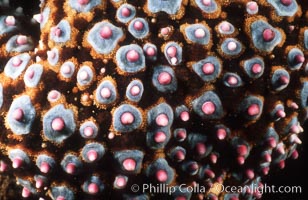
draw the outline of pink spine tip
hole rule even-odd
[[[26,198],[30,197],[31,193],[31,192],[28,188],[24,187],[23,186],[22,193],[22,197]]]
[[[110,39],[111,38],[113,33],[112,34],[112,29],[108,26],[103,26],[100,31],[100,36],[104,39]]]
[[[33,79],[34,75],[35,75],[35,71],[33,69],[29,69],[28,71],[27,69],[26,76],[27,78],[32,79]]]
[[[239,200],[239,198],[235,196],[232,196],[232,198],[231,196],[229,200]]]
[[[289,78],[287,76],[281,75],[283,76],[280,76],[279,80],[282,85],[287,85],[289,82]]]
[[[202,0],[202,4],[206,6],[210,6],[211,4],[211,0]]]
[[[85,81],[89,79],[89,73],[85,70],[84,70],[80,72],[79,77],[81,80]]]
[[[206,148],[205,144],[204,144],[200,142],[198,142],[195,146],[196,151],[198,155],[204,155],[206,152]]]
[[[59,96],[59,92],[55,90],[53,90],[49,92],[48,97],[50,99],[54,100],[58,98]]]
[[[168,116],[166,114],[162,113],[163,114],[159,114],[156,118],[155,121],[158,126],[162,126],[163,127],[168,125],[169,121]]]
[[[200,28],[197,28],[194,33],[195,37],[197,38],[201,38],[205,37],[206,33],[205,33],[204,29]]]
[[[163,85],[167,85],[171,83],[172,79],[172,77],[168,72],[164,72],[164,71],[159,74],[157,79],[158,79],[159,84]]]
[[[165,36],[169,34],[171,30],[170,29],[169,27],[163,27],[160,31],[161,35]]]
[[[213,164],[216,164],[218,159],[218,156],[217,155],[212,153],[210,156],[210,159]]]
[[[236,50],[237,46],[237,45],[234,41],[230,41],[227,45],[227,49],[230,51],[232,51]]]
[[[23,45],[27,44],[28,40],[27,36],[21,35],[19,35],[16,40],[16,43],[19,45]]]
[[[263,155],[264,161],[269,162],[273,161],[272,160],[271,155],[268,153],[266,153]]]
[[[128,158],[124,160],[122,164],[124,169],[127,171],[134,171],[136,168],[136,164],[137,164],[135,160],[131,158]]]
[[[134,85],[130,90],[130,92],[132,96],[136,96],[140,94],[140,87],[136,85]]]
[[[245,162],[245,158],[242,156],[238,156],[237,159],[237,161],[239,165],[243,165]]]
[[[51,30],[54,36],[59,37],[62,35],[62,30],[58,27],[53,27],[52,30]]]
[[[215,173],[211,170],[209,169],[205,169],[204,172],[205,175],[210,178],[214,178],[215,177]]]
[[[280,0],[280,1],[283,5],[288,6],[292,4],[292,0]]]
[[[247,178],[252,179],[255,177],[255,174],[253,170],[249,169],[248,170],[247,168],[246,173]]]
[[[290,131],[292,133],[300,133],[300,129],[298,125],[296,124],[295,124],[291,126]]]
[[[276,149],[279,154],[285,154],[285,149],[283,145],[281,144],[283,143],[279,143],[279,146],[278,144]]]
[[[262,69],[262,67],[259,63],[255,63],[255,65],[254,63],[251,69],[254,74],[258,74],[261,73]]]
[[[61,196],[59,196],[55,199],[58,200],[66,200],[65,197]]]
[[[138,61],[140,56],[138,52],[135,50],[129,50],[126,55],[126,59],[130,62],[134,62]]]
[[[39,23],[41,23],[43,20],[43,15],[41,14],[35,14],[34,16],[33,14],[33,19],[34,19]]]
[[[265,42],[269,42],[273,40],[275,37],[275,33],[272,29],[268,28],[264,29],[264,30],[262,34],[263,38],[263,39]]]
[[[127,182],[125,177],[121,176],[117,176],[115,180],[115,185],[119,188],[124,188],[126,186]]]
[[[297,159],[299,156],[299,154],[297,150],[296,151],[295,149],[291,155],[292,159]]]
[[[279,109],[278,111],[277,109],[276,116],[280,118],[284,118],[286,115],[286,113],[281,109]]]
[[[178,140],[182,140],[186,139],[187,134],[186,133],[185,131],[181,130],[177,132],[176,137]]]
[[[234,85],[238,84],[238,79],[234,76],[229,76],[227,80],[228,84],[230,85]]]
[[[45,162],[42,162],[40,166],[40,171],[43,173],[48,173],[50,171],[50,167],[49,163]]]
[[[24,112],[22,108],[18,108],[14,110],[12,114],[14,116],[12,116],[14,120],[18,121],[22,121],[24,117]]]
[[[299,54],[298,54],[294,57],[294,61],[297,63],[303,63],[305,61],[305,57],[303,55]]]
[[[227,133],[225,129],[223,128],[219,128],[216,133],[218,139],[221,140],[225,139],[225,138],[227,135]]]
[[[174,156],[177,161],[181,161],[185,159],[185,155],[183,151],[179,150],[175,153],[175,156]]]
[[[84,5],[88,4],[90,0],[78,0],[78,2],[80,5]]]
[[[231,30],[231,27],[229,23],[228,22],[224,22],[220,25],[220,29],[225,32],[227,32]]]
[[[7,16],[5,20],[5,24],[8,26],[15,26],[16,24],[15,17],[13,16]]]
[[[285,162],[286,161],[282,160],[278,163],[278,167],[281,169],[285,168]]]
[[[97,194],[99,192],[99,188],[97,184],[95,183],[90,183],[88,186],[88,192],[91,194]]]
[[[133,26],[135,30],[139,31],[143,30],[144,26],[143,22],[137,20],[137,21],[134,22]]]
[[[189,120],[190,118],[189,112],[185,111],[184,111],[180,113],[180,119],[185,122]]]
[[[17,158],[13,158],[12,161],[12,167],[15,169],[22,167],[23,163],[23,159],[19,157],[15,157]]]
[[[157,143],[161,143],[165,142],[167,137],[166,137],[165,133],[158,131],[160,132],[155,133],[154,137],[154,141]]]
[[[247,7],[246,8],[253,12],[259,11],[258,10],[258,4],[256,2],[252,1],[251,1],[247,3]]]
[[[146,50],[146,55],[151,57],[156,55],[156,52],[154,48],[152,47],[148,47]]]
[[[15,57],[12,59],[12,63],[14,67],[17,67],[21,65],[22,61],[19,57]]]
[[[277,146],[277,143],[274,137],[269,137],[267,140],[267,142],[269,146],[269,147],[274,148]]]
[[[247,112],[249,116],[255,116],[259,114],[260,114],[260,108],[258,104],[251,104],[248,108]]]
[[[94,161],[98,159],[98,155],[97,151],[93,150],[89,150],[86,154],[87,157],[89,161],[93,162]]]
[[[129,125],[133,123],[135,119],[133,114],[130,112],[125,112],[121,115],[121,119],[120,120],[123,125]]]
[[[85,127],[84,131],[84,135],[88,137],[89,137],[93,136],[94,132],[93,128],[89,126]]]
[[[202,66],[202,70],[205,75],[210,75],[214,73],[215,69],[214,65],[211,63],[206,63]]]
[[[177,52],[177,48],[174,46],[170,46],[168,47],[166,52],[168,56],[172,58],[172,57],[176,57]]]
[[[111,96],[111,90],[109,88],[105,87],[103,88],[102,88],[100,92],[100,96],[105,99],[109,99]]]
[[[237,147],[237,151],[238,155],[243,156],[247,155],[248,153],[248,149],[246,145],[238,145]]]
[[[43,187],[44,183],[42,179],[38,178],[35,183],[36,188],[40,188]]]
[[[61,71],[65,74],[70,74],[71,73],[71,69],[69,65],[67,64],[66,64],[62,66]]]
[[[215,104],[211,101],[207,101],[203,103],[202,108],[201,108],[204,114],[209,115],[213,114],[215,112],[216,108]]]
[[[156,173],[156,179],[160,182],[166,182],[168,178],[168,175],[166,171],[161,169],[162,170],[158,170]]]
[[[3,161],[1,159],[0,164],[0,172],[4,172],[8,169],[8,165]]]
[[[68,163],[66,166],[66,172],[69,174],[74,174],[76,171],[76,165],[73,163]]]
[[[129,8],[125,7],[124,6],[121,10],[121,15],[124,17],[129,17],[131,14],[131,10]]]
[[[64,130],[65,126],[65,122],[64,121],[61,117],[58,117],[54,119],[53,120],[51,125],[53,130],[56,131],[60,131]]]

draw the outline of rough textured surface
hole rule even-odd
[[[176,199],[182,197],[186,199],[208,198],[237,199],[252,199],[260,197],[259,193],[227,194],[209,190],[210,186],[220,183],[227,185],[248,185],[261,183],[261,178],[278,168],[284,168],[287,159],[298,157],[297,147],[301,144],[302,126],[307,117],[308,77],[307,49],[308,11],[307,2],[292,0],[290,5],[284,5],[281,1],[261,0],[256,3],[245,0],[189,0],[162,1],[158,4],[151,0],[143,1],[56,0],[52,1],[47,0],[40,3],[41,16],[38,10],[33,10],[17,1],[0,1],[0,69],[0,123],[0,170],[5,173],[13,174],[21,187],[21,197],[37,199],[93,199],[97,198],[116,199]],[[167,194],[133,193],[130,185],[144,183],[193,186],[199,184],[207,189],[203,194],[178,191],[171,196]],[[19,103],[16,108],[14,102],[25,95],[29,98],[35,111],[34,120],[28,120],[28,104]],[[43,66],[43,73],[32,70],[33,63]],[[23,54],[30,56],[30,61],[19,58]],[[24,12],[14,10],[19,6],[25,7]],[[135,80],[140,80],[136,86],[130,85]],[[27,80],[35,80],[35,84],[28,84]]]

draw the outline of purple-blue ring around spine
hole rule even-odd
[[[23,162],[27,165],[29,165],[31,161],[29,157],[26,152],[22,151],[24,150],[16,149],[12,149],[8,151],[8,156],[10,160],[14,160],[16,158],[21,158]]]
[[[192,103],[193,108],[194,112],[202,118],[205,119],[215,120],[219,119],[223,117],[224,113],[221,101],[217,94],[215,92],[211,91],[206,91],[208,92],[205,92],[199,97],[193,100]],[[215,111],[211,114],[206,114],[202,111],[202,107],[205,102],[206,102],[208,101],[212,102],[215,106]]]
[[[13,36],[7,41],[6,46],[6,51],[10,53],[11,52],[16,52],[21,53],[31,51],[34,49],[34,43],[31,37],[27,37],[27,42],[26,44],[18,45],[16,41],[19,36],[20,35],[17,35]]]
[[[62,197],[66,200],[73,200],[75,199],[73,191],[64,186],[53,186],[53,188],[52,186],[50,190],[51,192],[51,196],[53,199],[57,199],[57,197]]]
[[[94,75],[92,68],[86,65],[83,66],[78,70],[77,75],[77,80],[78,84],[82,86],[86,86],[90,84],[93,81]],[[88,78],[84,80],[80,78],[82,72],[86,72],[88,74]]]
[[[102,0],[89,0],[89,1],[86,5],[82,5],[77,1],[79,0],[69,0],[69,5],[70,7],[78,12],[88,12],[90,11],[95,7],[101,4],[102,4]]]
[[[94,25],[89,32],[87,38],[88,43],[90,44],[97,53],[106,55],[111,53],[116,47],[119,41],[123,36],[123,32],[121,28],[117,27],[110,23],[106,21],[102,21]],[[102,38],[100,34],[101,29],[106,26],[111,29],[112,33],[111,37],[107,39]]]
[[[209,42],[211,39],[210,31],[209,31],[207,27],[206,27],[202,24],[190,24],[192,25],[188,25],[185,29],[185,34],[188,39],[193,42],[198,44],[205,45],[209,44]],[[205,36],[201,38],[197,38],[195,35],[195,31],[198,29],[202,29],[205,33]]]
[[[144,154],[142,151],[138,150],[124,150],[120,151],[116,151],[114,154],[114,158],[117,162],[119,166],[122,171],[122,172],[127,173],[132,173],[134,174],[139,173],[142,167],[142,163],[144,155]],[[135,170],[131,171],[128,171],[124,168],[122,162],[123,164],[124,160],[129,159],[129,158],[134,160],[136,163]]]
[[[66,109],[63,104],[58,104],[50,109],[43,117],[43,131],[44,135],[48,140],[56,143],[60,143],[62,142],[73,134],[76,128],[76,124],[74,118],[74,114],[73,110],[69,109]],[[59,131],[53,130],[52,125],[51,127],[52,121],[56,118],[62,118],[64,122],[65,126],[63,130]]]
[[[221,47],[221,49],[223,53],[229,56],[236,56],[241,53],[243,48],[242,45],[237,39],[233,38],[227,38],[222,42]],[[228,47],[229,42],[234,42],[236,44],[236,48],[233,50],[229,50]]]
[[[266,22],[262,20],[258,20],[251,23],[250,27],[251,31],[251,36],[254,47],[261,51],[270,52],[282,41],[282,36],[280,32],[276,29]],[[266,42],[263,38],[263,31],[266,29],[270,29],[274,32],[275,36],[271,41]]]
[[[52,28],[59,28],[61,31],[61,35],[59,37],[55,35],[54,34],[52,30],[50,33],[50,39],[54,41],[56,43],[64,43],[70,40],[71,38],[71,29],[70,25],[68,21],[63,19],[64,20],[62,20],[56,25],[57,26]]]
[[[32,88],[37,87],[37,86],[39,83],[40,82],[43,71],[43,66],[40,64],[33,64],[29,66],[26,71],[24,77],[24,82],[27,87],[31,87]],[[32,78],[29,78],[27,75],[27,73],[31,70],[33,70],[34,74]]]
[[[165,114],[168,118],[168,123],[166,127],[170,127],[172,125],[174,117],[173,109],[166,103],[161,103],[150,110],[148,111],[147,116],[147,120],[148,124],[153,126],[157,126],[156,123],[156,117],[160,114]]]
[[[250,120],[254,120],[260,117],[262,113],[263,108],[263,104],[262,100],[255,96],[250,95],[243,100],[242,101],[239,106],[238,109],[240,113],[244,113],[243,115],[245,119]],[[258,105],[259,109],[260,110],[258,114],[251,116],[250,117],[247,113],[247,109],[248,109],[250,105],[251,105],[254,104]]]
[[[298,8],[297,2],[294,0],[292,0],[292,2],[291,4],[287,6],[282,4],[281,0],[267,0],[267,2],[273,6],[277,14],[278,15],[283,17],[285,16],[289,17],[293,16],[297,12]]]
[[[9,126],[13,133],[17,135],[21,135],[30,133],[32,125],[36,115],[36,111],[33,105],[32,105],[30,97],[26,95],[24,95],[19,97],[15,98],[11,105],[7,115],[7,121]],[[23,117],[21,121],[19,121],[15,120],[13,116],[16,109],[22,109],[23,113]]]
[[[98,176],[92,176],[89,178],[83,183],[82,188],[82,189],[85,193],[92,194],[89,190],[89,188],[88,190],[89,186],[91,183],[95,183],[98,187],[99,191],[98,190],[99,194],[101,192],[105,189],[105,186]]]
[[[24,54],[20,54],[13,57],[9,60],[4,68],[4,72],[6,76],[8,76],[13,79],[17,79],[22,73],[26,67],[29,62],[30,58],[31,58],[29,54],[27,53],[22,53]],[[15,67],[14,65],[13,67],[13,60],[15,59],[20,59],[21,61],[20,65]]]
[[[131,81],[127,87],[126,92],[126,97],[131,101],[135,102],[139,102],[141,99],[144,91],[144,87],[142,81],[138,80],[134,80],[132,81]],[[131,89],[135,86],[137,86],[138,87],[140,91],[139,90],[139,94],[135,95],[135,96],[131,94]]]
[[[152,13],[164,12],[170,15],[174,15],[179,11],[181,6],[182,0],[167,0],[169,1],[163,0],[148,0],[147,7],[148,10]]]
[[[192,65],[192,67],[194,71],[202,80],[206,82],[213,81],[219,76],[222,70],[222,66],[220,61],[219,60],[216,56],[209,56],[197,62]],[[203,72],[202,68],[205,63],[209,63],[213,64],[214,68],[214,69],[213,73],[208,75]]]
[[[263,74],[265,66],[263,59],[260,57],[254,57],[250,59],[244,61],[244,69],[246,73],[250,78],[255,78],[253,79],[260,78]],[[259,64],[261,67],[261,71],[258,73],[254,74],[252,71],[252,69],[254,64]]]
[[[56,48],[54,48],[50,50],[50,53],[48,53],[47,51],[47,60],[51,66],[54,66],[58,63],[59,59],[59,50]],[[51,53],[54,53],[54,57],[52,58],[50,54]]]
[[[71,78],[73,75],[75,71],[75,65],[74,63],[70,61],[65,61],[67,62],[64,62],[60,68],[60,72],[61,76],[63,76],[65,78]],[[64,68],[62,67],[67,66],[70,68],[70,72],[69,73],[65,73]]]
[[[72,154],[67,154],[63,159],[60,164],[61,164],[62,169],[66,172],[66,167],[69,163],[73,163],[76,167],[75,169],[76,169],[74,173],[74,175],[79,174],[81,172],[83,165],[83,164],[79,159],[78,157]]]
[[[170,65],[177,65],[181,63],[182,61],[182,55],[183,51],[182,47],[178,44],[179,43],[173,42],[172,41],[167,43],[164,49],[164,53],[165,57]],[[175,57],[177,58],[177,62],[176,63],[172,63],[172,57],[169,56],[167,52],[168,48],[172,46],[174,46],[176,49],[176,55]]]
[[[168,175],[167,179],[164,183],[168,184],[171,183],[174,178],[174,172],[170,166],[169,166],[167,161],[163,158],[159,158],[150,164],[146,169],[145,173],[147,177],[151,178],[155,177],[155,175],[158,170],[162,170],[166,171],[167,175]]]
[[[209,14],[212,13],[216,12],[218,8],[218,6],[215,0],[211,0],[211,4],[208,6],[203,4],[203,2],[202,2],[203,0],[195,0],[195,2],[200,9],[204,12]]]
[[[167,66],[156,66],[154,69],[153,75],[152,78],[152,83],[156,89],[160,92],[169,92],[171,93],[176,91],[177,89],[177,80],[174,71],[171,67]],[[171,82],[168,84],[163,85],[159,83],[158,79],[159,75],[163,72],[167,72],[172,78],[171,77]]]
[[[116,99],[117,97],[117,93],[115,85],[109,80],[103,80],[99,85],[96,90],[96,95],[95,93],[96,101],[100,104],[109,104],[113,103]],[[111,96],[108,98],[103,98],[100,93],[103,88],[108,88],[111,92]]]
[[[94,161],[92,161],[88,159],[88,154],[87,156],[88,151],[93,150],[95,150],[97,154],[97,158],[94,162],[100,160],[104,155],[105,154],[105,150],[104,146],[98,143],[90,143],[86,144],[83,148],[81,152],[82,157],[85,162],[90,163]]]
[[[18,24],[12,25],[7,25],[5,21],[8,16],[0,16],[0,36],[1,36],[5,34],[13,32],[17,30],[18,30],[19,26]]]
[[[271,84],[274,90],[276,91],[280,91],[284,89],[289,85],[287,84],[282,84],[280,81],[280,77],[283,76],[288,77],[286,78],[290,79],[290,76],[288,72],[284,69],[278,69],[276,70],[275,70],[272,76],[271,80]]]
[[[150,29],[149,31],[149,26],[147,21],[143,18],[136,18],[134,19],[129,23],[128,30],[133,36],[134,37],[137,39],[142,39],[146,37],[147,36],[148,36]],[[138,21],[140,22],[144,25],[143,26],[142,30],[136,30],[134,27],[134,23]]]
[[[146,136],[146,140],[147,146],[151,149],[162,149],[166,146],[169,141],[171,136],[171,132],[169,127],[160,127],[153,130],[148,131]],[[154,140],[156,133],[161,132],[165,134],[166,138],[163,142],[160,142],[158,143]]]
[[[116,54],[116,59],[118,68],[122,71],[128,73],[135,73],[144,70],[146,66],[145,65],[145,58],[143,53],[143,49],[138,45],[134,44],[130,44],[130,45],[123,46],[119,48]],[[126,55],[130,50],[134,50],[135,51],[139,54],[139,58],[137,61],[133,62],[128,61],[126,57]]]
[[[130,132],[131,132],[137,129],[141,126],[142,122],[143,121],[141,112],[134,106],[127,104],[122,104],[122,105],[115,109],[114,113],[113,114],[113,126],[116,131],[125,133]],[[122,114],[126,113],[127,112],[133,115],[134,116],[134,120],[133,121],[131,124],[122,124],[121,119]]]
[[[134,18],[136,14],[136,10],[135,7],[130,4],[124,3],[126,4],[123,4],[117,9],[116,16],[118,20],[122,23],[127,23]],[[130,15],[128,17],[124,16],[122,16],[121,10],[124,8],[126,8],[130,10]]]
[[[90,121],[85,121],[85,122],[81,124],[79,131],[80,135],[84,138],[89,139],[93,139],[97,136],[98,132],[98,128],[96,124],[94,122]],[[84,132],[87,127],[91,127],[93,130],[93,135],[91,136],[84,135],[86,134]]]
[[[298,48],[293,48],[288,52],[287,59],[289,69],[293,70],[297,70],[300,69],[303,64],[304,63],[299,62],[298,64],[296,61],[296,56],[299,55],[304,57],[304,53]]]
[[[49,164],[47,165],[49,165],[51,169],[55,167],[56,163],[54,159],[53,158],[49,156],[44,154],[40,154],[37,158],[36,161],[36,165],[39,169],[40,168],[42,163],[45,162]]]

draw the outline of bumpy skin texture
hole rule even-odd
[[[292,0],[287,6],[280,1],[261,0],[256,3],[248,0],[213,0],[209,1],[191,0],[157,1],[87,0],[47,0],[40,3],[41,15],[27,10],[26,15],[16,11],[5,1],[0,1],[0,65],[1,69],[0,80],[0,168],[2,172],[14,174],[22,188],[21,196],[25,198],[62,199],[175,199],[179,198],[192,199],[202,198],[217,199],[253,199],[261,196],[260,192],[225,194],[209,188],[220,183],[226,185],[255,186],[274,168],[284,168],[286,158],[298,158],[297,146],[301,144],[302,125],[308,116],[308,66],[307,59],[308,5],[306,1]],[[132,184],[147,184],[156,184],[160,183],[175,186],[176,190],[172,195],[155,193],[148,191],[134,193],[131,189]],[[200,194],[187,190],[180,184],[204,186]],[[16,99],[28,99],[16,104]]]

